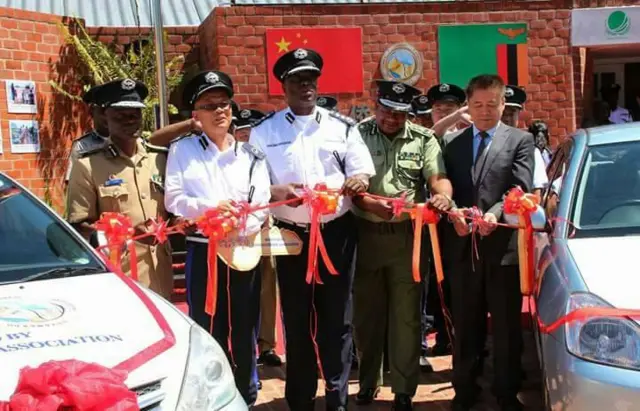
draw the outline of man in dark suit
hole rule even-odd
[[[530,192],[532,185],[534,162],[533,139],[527,132],[507,126],[500,121],[505,105],[505,83],[496,75],[481,75],[472,79],[467,87],[468,105],[474,126],[446,135],[443,141],[443,154],[448,175],[453,185],[453,198],[458,208],[459,216],[444,229],[445,258],[450,268],[453,315],[455,319],[455,334],[453,384],[456,394],[453,403],[453,411],[469,410],[475,402],[480,391],[476,383],[477,349],[481,332],[480,324],[484,320],[482,307],[486,303],[492,318],[494,367],[495,378],[493,390],[503,411],[521,410],[522,406],[517,398],[521,377],[521,347],[522,343],[520,316],[522,298],[520,294],[516,231],[496,225],[503,221],[503,197],[514,185]],[[483,214],[484,223],[479,225],[476,233],[462,216],[464,210],[476,205]],[[476,236],[478,254],[475,253],[472,236]]]

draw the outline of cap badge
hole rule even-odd
[[[245,109],[240,112],[240,117],[244,119],[246,119],[250,118],[251,114],[251,112],[249,110]]]
[[[397,94],[403,94],[406,90],[405,86],[403,84],[397,83],[392,86],[392,90]]]
[[[124,79],[121,84],[121,88],[124,90],[132,90],[135,88],[136,84],[134,80],[130,79]]]
[[[305,58],[308,56],[308,52],[304,49],[299,49],[294,52],[294,56],[295,58],[300,60]]]
[[[205,75],[205,80],[207,83],[214,84],[220,82],[219,77],[216,73],[212,72],[210,72]]]
[[[317,104],[322,106],[326,104],[327,102],[326,98],[322,97],[317,99]]]
[[[418,103],[424,104],[428,103],[428,97],[423,95],[424,96],[419,97],[418,101],[420,102]]]
[[[514,90],[511,88],[507,87],[505,90],[505,96],[508,97],[513,97],[514,95]]]
[[[448,84],[441,84],[439,88],[439,91],[443,93],[447,92],[451,89],[450,88]]]

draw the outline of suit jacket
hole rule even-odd
[[[534,139],[530,133],[500,123],[495,132],[490,145],[479,160],[480,167],[473,168],[473,127],[446,135],[443,140],[443,153],[447,174],[453,186],[453,199],[459,208],[477,206],[481,211],[495,214],[499,222],[503,222],[503,197],[512,187],[519,186],[526,192],[530,192],[533,184],[534,156]],[[488,237],[478,237],[478,250],[484,259],[488,258],[503,265],[512,265],[518,263],[516,230],[499,227]],[[471,258],[471,236],[461,237],[456,234],[452,224],[446,224],[444,231],[445,252],[444,257],[450,261]]]

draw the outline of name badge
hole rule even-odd
[[[118,186],[122,185],[123,183],[123,179],[112,177],[110,177],[104,184],[105,187]]]

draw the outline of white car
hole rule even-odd
[[[231,368],[221,347],[209,334],[167,301],[150,291],[134,283],[128,284],[117,275],[109,272],[100,255],[49,207],[12,179],[0,172],[0,401],[7,401],[15,391],[20,371],[25,366],[35,367],[47,361],[73,359],[111,367],[133,358],[153,344],[173,335],[175,342],[154,357],[144,358],[137,364],[133,364],[125,384],[136,393],[141,410],[150,410],[248,410],[236,387]]]

